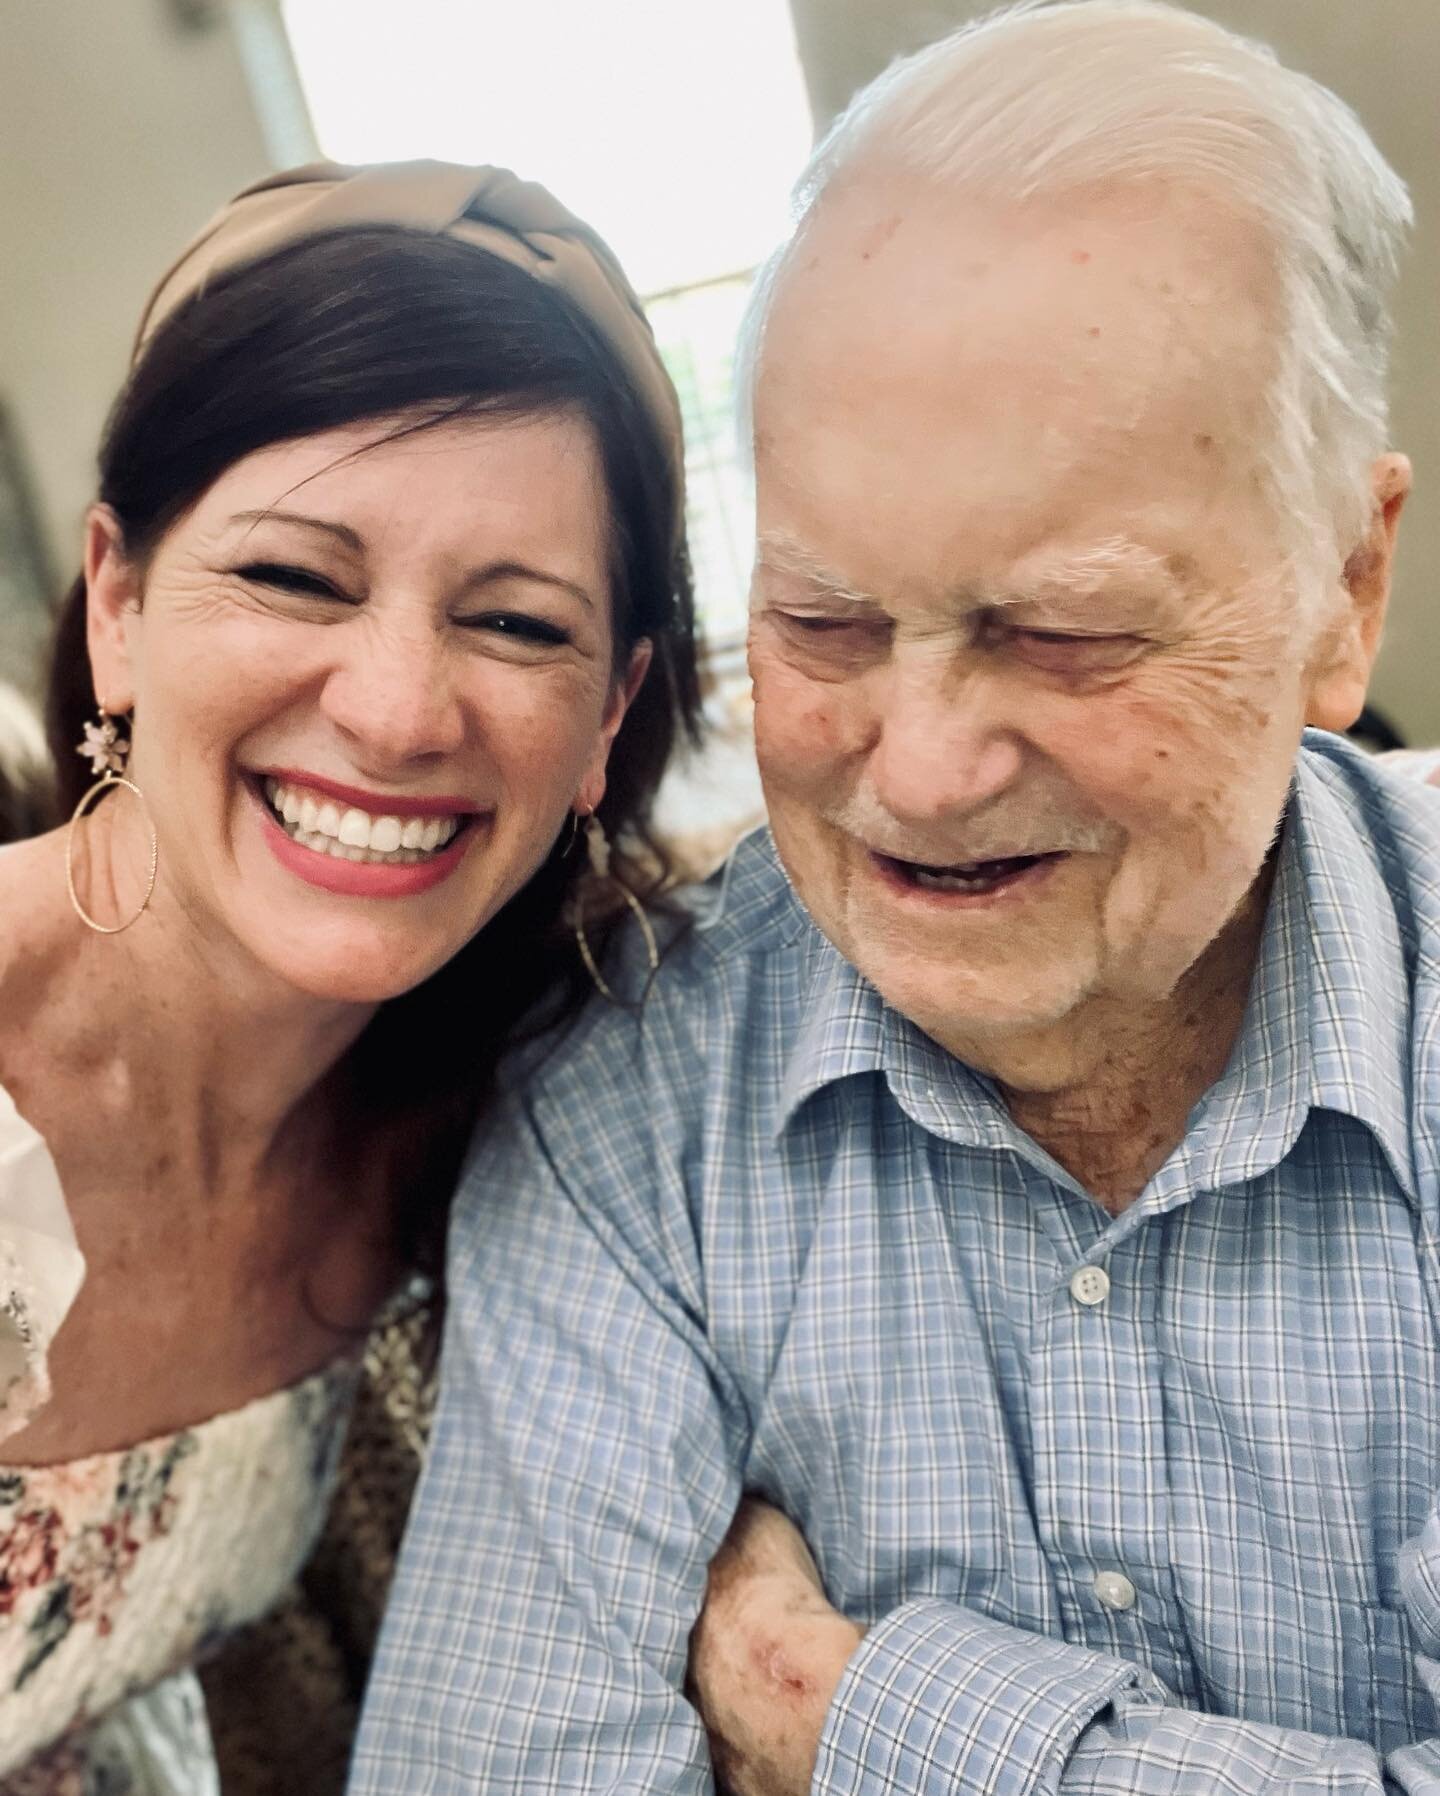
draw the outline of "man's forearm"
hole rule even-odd
[[[747,1501],[712,1568],[704,1613],[691,1638],[691,1695],[706,1724],[718,1779],[735,1796],[805,1796],[805,1791],[902,1796],[984,1790],[987,1796],[1305,1796],[1440,1796],[1440,1743],[1423,1740],[1385,1760],[1362,1742],[1186,1710],[1152,1674],[1121,1659],[1019,1629],[936,1598],[905,1604],[865,1633],[830,1606],[804,1541],[783,1514]]]

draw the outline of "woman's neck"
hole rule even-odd
[[[30,943],[17,960],[0,966],[0,977],[13,994],[12,1016],[31,1013],[40,1036],[73,1067],[89,1069],[98,1117],[114,1128],[163,1114],[172,1139],[193,1140],[211,1165],[261,1167],[309,1093],[334,1067],[375,1014],[372,1006],[322,1000],[276,978],[231,941],[207,938],[160,886],[150,907],[130,929],[114,937],[95,934],[80,922],[65,899],[63,835],[56,833],[16,850],[27,858],[17,940]],[[7,879],[4,912],[12,914],[18,883]]]

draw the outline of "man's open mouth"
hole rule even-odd
[[[912,888],[931,892],[973,896],[988,895],[1015,884],[1030,874],[1065,858],[1065,850],[1044,853],[987,859],[945,866],[925,865],[876,852],[874,858],[893,879]]]

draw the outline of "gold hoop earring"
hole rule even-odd
[[[117,935],[132,926],[148,906],[155,887],[158,868],[158,837],[142,790],[124,775],[131,743],[120,735],[115,722],[101,705],[98,724],[84,724],[85,741],[75,747],[78,754],[91,760],[93,772],[101,776],[78,801],[67,828],[65,859],[67,888],[72,905],[82,922],[94,932],[104,935]],[[150,862],[145,893],[136,911],[119,925],[102,925],[89,915],[77,893],[74,875],[75,828],[106,792],[120,786],[134,794],[143,808],[151,839]]]
[[[585,821],[586,848],[591,870],[597,879],[614,885],[636,918],[646,945],[651,977],[658,971],[660,963],[658,946],[652,925],[640,901],[625,883],[613,875],[610,869],[611,849],[602,824],[592,812]],[[584,896],[578,890],[573,901],[572,922],[583,964],[600,994],[612,1003],[621,1003],[605,980],[592,953],[584,928]]]

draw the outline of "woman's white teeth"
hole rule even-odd
[[[375,815],[355,807],[343,809],[333,802],[287,786],[272,778],[265,781],[265,794],[273,810],[283,820],[293,840],[316,851],[356,862],[406,864],[415,863],[449,843],[459,827],[458,817],[400,818],[391,814]]]

